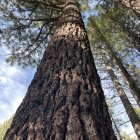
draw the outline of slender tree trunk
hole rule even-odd
[[[75,0],[67,0],[66,6],[65,6],[54,33],[41,62],[33,79],[26,95],[23,101],[17,111],[13,120],[12,126],[7,132],[4,140],[116,140],[111,124],[111,122],[105,101],[105,100],[101,86],[99,77],[97,73],[92,55],[89,45],[87,34],[85,30],[83,22]]]
[[[95,29],[99,34],[102,40],[105,45],[106,48],[105,48],[112,56],[115,60],[117,65],[118,65],[123,75],[126,79],[130,87],[133,92],[132,93],[136,101],[140,108],[140,89],[133,78],[132,77],[123,65],[120,59],[121,58],[118,58],[116,53],[113,51],[112,47],[108,41],[106,39],[98,27],[94,21],[92,21],[93,25],[94,25]]]
[[[113,82],[116,89],[121,100],[126,111],[132,125],[139,140],[140,140],[140,121],[138,116],[132,106],[125,93],[125,92],[122,87],[119,81],[112,68],[109,64],[109,61],[107,57],[103,54],[102,53],[102,57],[104,62],[106,66],[107,71]]]
[[[132,77],[123,65],[121,61],[117,56],[115,52],[112,50],[111,46],[107,46],[108,49],[115,60],[117,65],[118,65],[123,75],[127,81],[128,84],[132,91],[131,94],[132,92],[132,94],[139,106],[140,108],[140,89],[133,78]]]

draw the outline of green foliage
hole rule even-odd
[[[16,0],[12,1],[6,0],[1,0],[0,5],[0,16],[1,20],[0,29],[1,35],[0,36],[1,45],[5,44],[5,45],[10,52],[10,54],[8,54],[6,58],[6,62],[10,63],[11,65],[15,64],[15,63],[24,67],[30,65],[35,66],[39,63],[42,58],[44,52],[50,39],[57,22],[64,6],[65,2],[65,0],[52,0],[54,1],[46,0],[47,1],[39,0]],[[82,11],[87,9],[87,0],[83,1],[79,0]]]
[[[126,133],[125,132],[122,134],[122,138],[125,140],[137,140],[137,138],[135,137],[131,137]]]
[[[134,47],[140,51],[139,49],[140,41],[139,42],[140,38],[139,34],[140,26],[139,20],[140,16],[140,13],[139,16],[131,9],[126,8],[126,7],[118,2],[113,1],[111,2],[107,0],[105,0],[107,1],[103,3],[101,7],[102,7],[102,9],[105,13],[112,21],[115,25],[114,27],[116,28],[118,26],[120,29],[119,30],[125,33],[127,37],[133,45]]]
[[[135,110],[139,118],[140,118],[140,108],[135,108]]]
[[[2,124],[0,124],[0,140],[3,140],[5,134],[7,130],[10,126],[13,119],[13,117],[12,117],[6,121]]]
[[[138,68],[135,64],[131,64],[127,66],[129,71],[135,80],[138,86],[140,87],[140,68]]]
[[[10,53],[5,60],[11,64],[17,63],[19,65],[25,66],[29,65],[36,66],[40,61],[47,45],[47,43],[49,40],[59,16],[61,12],[61,5],[65,4],[64,3],[63,1],[49,1],[49,0],[45,2],[36,0],[31,1],[25,0],[6,1],[2,0],[0,3],[0,8],[1,28],[0,30],[4,33],[1,34],[1,45],[5,44],[5,46],[9,49]]]
[[[116,53],[118,57],[124,65],[125,66],[128,64],[135,63],[133,62],[138,61],[140,54],[137,50],[139,51],[139,39],[135,37],[137,37],[139,33],[137,32],[139,32],[138,28],[140,28],[137,15],[132,11],[127,9],[122,6],[118,6],[114,1],[110,2],[106,1],[108,2],[102,2],[95,8],[95,12],[98,11],[98,15],[93,16],[93,15],[88,18],[88,24],[87,28],[91,46],[94,47],[102,49],[108,54],[109,54],[111,58],[110,52],[106,49],[108,45],[109,46],[113,48],[111,49]]]
[[[121,73],[118,72],[118,67],[114,62],[114,54],[117,56],[117,60],[118,60],[129,70],[128,66],[135,63],[136,60],[137,62],[140,57],[139,56],[139,52],[137,56],[138,45],[139,41],[134,37],[136,35],[137,37],[138,33],[138,17],[132,12],[134,11],[129,11],[123,7],[119,7],[114,4],[114,3],[110,1],[109,3],[102,2],[102,3],[97,6],[95,10],[98,11],[98,15],[91,15],[88,19],[87,29],[92,51],[97,54],[98,53],[98,59],[97,56],[97,55],[94,55],[96,57],[99,61],[95,62],[99,72],[100,70],[101,72],[101,67],[105,64],[101,64],[101,59],[99,59],[100,58],[102,58],[101,53],[102,52],[105,54],[110,61],[110,63],[114,70],[119,76],[119,80],[120,80],[123,88],[128,91],[128,86],[127,86],[122,82],[123,80]],[[119,124],[120,120],[114,120],[115,122]],[[113,114],[114,108],[110,110],[112,115]],[[107,48],[111,48],[111,50],[116,53],[112,53],[111,53],[110,49]],[[112,92],[112,89],[111,85],[109,90],[111,90]],[[103,71],[103,75],[105,75],[105,71]],[[134,75],[134,71],[133,73],[131,72],[132,75]],[[124,136],[126,137],[124,138],[130,138],[128,137]],[[137,78],[138,81],[140,78]]]
[[[87,10],[88,8],[89,7],[85,4],[83,5],[81,5],[81,10]]]

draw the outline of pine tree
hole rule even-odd
[[[99,11],[100,15],[104,16],[105,19],[109,21],[109,25],[111,23],[114,29],[117,33],[119,32],[123,32],[130,44],[132,43],[134,45],[128,45],[128,47],[135,49],[140,52],[140,38],[139,34],[140,26],[139,22],[140,16],[140,12],[138,15],[133,12],[133,11],[126,8],[123,5],[119,0],[109,1],[107,0],[100,5]],[[129,2],[127,0],[125,1]]]
[[[88,40],[86,31],[83,23],[82,18],[75,0],[67,0],[60,17],[54,30],[53,35],[45,52],[42,60],[33,79],[26,95],[23,101],[17,111],[13,120],[11,127],[7,132],[4,140],[8,140],[15,139],[15,140],[22,139],[46,140],[53,139],[58,140],[69,139],[76,140],[80,139],[99,140],[115,140],[116,138],[112,129],[111,122],[105,101],[105,100],[101,86],[99,77],[96,70],[92,54],[90,48]]]
[[[7,128],[8,130],[10,126],[12,121],[13,117],[11,117],[2,124],[0,124],[0,140],[3,140],[5,134],[7,130]]]
[[[96,31],[99,37],[100,37],[100,41],[104,43],[101,43],[105,45],[104,49],[109,53],[107,54],[109,54],[113,57],[116,63],[119,67],[121,71],[121,72],[126,79],[130,87],[133,92],[132,93],[139,106],[140,106],[140,89],[136,83],[136,82],[133,78],[129,73],[125,67],[124,66],[121,60],[117,55],[117,54],[114,50],[110,43],[105,37],[100,29],[94,20],[94,17],[92,17],[91,16],[90,21],[92,25]]]
[[[107,71],[112,80],[117,91],[126,111],[131,123],[135,131],[138,138],[139,140],[140,138],[140,120],[137,114],[132,106],[132,105],[128,99],[128,97],[127,97],[125,92],[122,87],[118,79],[113,70],[113,69],[109,63],[109,61],[105,54],[101,51],[103,53],[101,54],[104,62],[106,66]]]

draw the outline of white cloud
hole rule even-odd
[[[0,123],[2,123],[14,114],[16,110],[22,101],[22,100],[26,93],[27,88],[33,76],[34,70],[35,69],[29,68],[23,69],[17,66],[11,66],[6,63],[5,64],[4,58],[0,56]],[[0,49],[0,52],[6,53],[4,49]]]
[[[15,112],[26,92],[26,89],[27,87],[23,85],[18,83],[19,82],[15,80],[16,78],[16,76],[23,77],[22,74],[18,69],[14,68],[14,69],[7,65],[3,63],[1,64],[2,70],[0,70],[0,91],[1,89],[0,98],[0,115],[1,113],[0,119],[0,123],[4,121],[4,120],[9,118]],[[5,69],[5,72],[2,71]]]

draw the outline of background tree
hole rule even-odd
[[[98,58],[102,57],[100,55],[100,47],[108,54],[107,57],[110,56],[111,56],[110,61],[110,63],[113,67],[114,68],[118,70],[115,71],[118,71],[117,73],[119,76],[119,80],[122,84],[122,80],[123,80],[120,73],[119,73],[117,66],[114,62],[113,56],[115,55],[113,54],[111,55],[111,54],[106,47],[107,46],[111,46],[109,47],[113,50],[111,51],[117,51],[117,52],[116,56],[119,57],[119,61],[121,61],[122,65],[124,65],[126,70],[128,71],[132,74],[129,69],[128,66],[135,62],[137,59],[137,61],[139,60],[139,56],[137,52],[135,54],[135,49],[130,49],[131,47],[131,43],[133,43],[128,41],[130,41],[127,37],[126,32],[125,32],[119,28],[118,28],[119,26],[114,22],[106,15],[109,14],[102,10],[102,6],[101,8],[99,4],[97,8],[98,14],[97,16],[95,13],[94,17],[92,14],[92,18],[95,20],[90,20],[90,17],[89,19],[89,23],[87,27],[91,45],[93,49],[93,54],[96,59],[97,54],[100,57]],[[101,60],[100,60],[99,58],[97,62],[96,60],[96,66],[100,66],[98,68],[99,73],[103,64],[101,64]],[[123,85],[123,87],[127,93],[128,91],[128,86],[127,89]],[[107,78],[108,77],[105,77],[106,83],[108,83]],[[136,82],[134,78],[134,82],[137,84],[137,80]],[[103,75],[105,74],[100,74],[100,76]],[[111,14],[115,14],[115,12]],[[96,28],[98,25],[98,29]],[[122,15],[121,19],[123,17]],[[93,23],[96,22],[96,24]],[[130,22],[129,20],[128,22]],[[132,16],[131,17],[132,19]],[[93,44],[95,45],[92,45]],[[130,98],[129,99],[130,101]]]
[[[130,43],[131,41],[133,45],[132,48],[138,49],[136,50],[140,51],[139,44],[140,44],[139,39],[140,41],[139,29],[140,31],[139,20],[139,16],[138,16],[131,10],[129,10],[123,6],[118,4],[115,3],[117,2],[112,1],[108,2],[109,1],[103,2],[100,6],[99,4],[100,13],[103,16],[102,19],[106,19],[106,17],[109,21],[114,27],[119,32],[123,32],[125,37],[126,35]]]
[[[126,111],[131,123],[132,123],[133,126],[138,138],[140,139],[139,132],[140,134],[140,120],[137,114],[131,104],[129,100],[118,79],[114,72],[112,67],[109,62],[109,61],[105,54],[101,51],[101,55],[106,66],[107,71],[109,74],[109,75],[111,78],[117,91]]]
[[[13,116],[11,117],[6,121],[2,124],[0,124],[0,140],[3,140],[5,134],[8,128],[10,128],[11,123],[13,119]]]
[[[97,34],[98,34],[99,38],[103,43],[101,44],[104,44],[104,49],[106,49],[109,54],[113,57],[116,63],[119,67],[122,73],[126,79],[129,84],[129,85],[133,92],[132,91],[132,95],[134,92],[134,97],[136,100],[139,106],[140,106],[140,97],[139,92],[140,94],[140,89],[138,85],[137,85],[135,80],[133,78],[129,73],[125,67],[124,66],[121,60],[118,56],[116,52],[115,52],[113,47],[112,46],[112,45],[107,39],[105,35],[103,34],[103,30],[102,30],[98,27],[98,23],[95,22],[94,17],[92,17],[90,18],[91,22],[90,20],[91,25],[92,26],[90,27],[95,29]],[[108,35],[107,36],[108,38]]]

